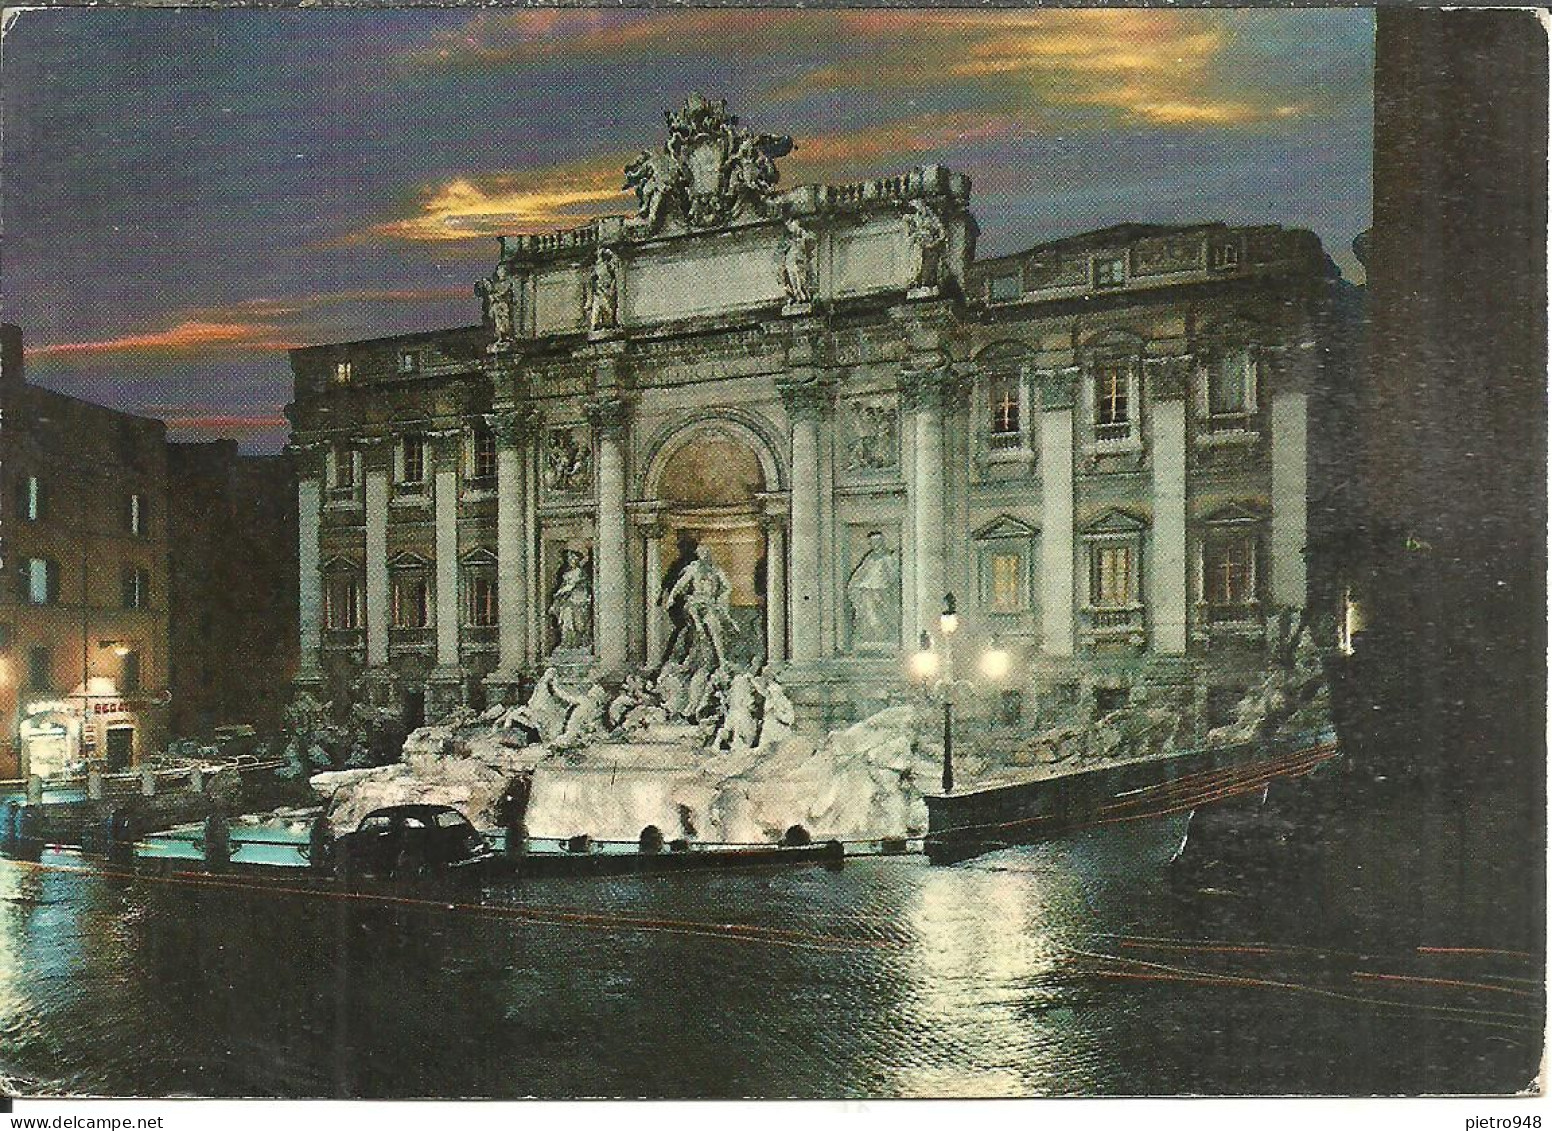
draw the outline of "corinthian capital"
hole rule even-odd
[[[966,394],[970,383],[968,375],[957,371],[953,363],[944,358],[939,364],[924,369],[909,364],[902,368],[899,383],[902,399],[908,408],[914,411],[951,408]]]
[[[501,445],[507,447],[520,447],[538,434],[542,423],[539,413],[529,406],[514,409],[492,412],[484,416],[484,421]]]
[[[588,421],[596,431],[601,432],[622,429],[628,421],[629,409],[628,403],[618,397],[606,397],[588,403],[585,408]]]
[[[833,385],[816,375],[811,374],[806,376],[795,376],[777,381],[777,388],[789,416],[795,420],[816,420],[827,411],[833,399]]]

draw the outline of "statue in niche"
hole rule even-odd
[[[721,668],[726,662],[724,630],[727,626],[737,629],[730,612],[731,584],[726,574],[715,561],[708,546],[701,545],[696,548],[696,557],[684,570],[675,584],[662,599],[663,608],[670,608],[682,597],[701,657],[700,667]]]
[[[618,307],[619,257],[612,249],[605,247],[599,249],[588,285],[584,305],[588,329],[593,332],[615,329],[618,325]]]
[[[918,199],[910,202],[910,207],[905,216],[905,225],[908,238],[916,250],[916,267],[911,285],[912,289],[937,287],[946,268],[947,231],[941,219],[925,201]]]
[[[564,562],[549,600],[548,614],[556,628],[559,648],[567,650],[587,649],[591,644],[592,630],[591,618],[592,600],[591,571],[584,552],[568,548],[564,553]]]
[[[813,302],[814,280],[814,260],[817,241],[816,236],[794,218],[788,218],[785,222],[786,234],[783,243],[782,281],[786,291],[788,305],[801,305]]]
[[[898,554],[887,546],[883,531],[873,530],[868,533],[868,547],[846,581],[845,593],[851,616],[853,646],[893,645],[898,643],[900,628],[900,566]]]
[[[544,482],[546,487],[556,492],[571,493],[586,492],[592,485],[592,454],[590,446],[579,441],[578,430],[571,428],[557,428],[548,433],[544,464]]]
[[[891,469],[896,465],[898,416],[896,407],[891,401],[860,401],[851,403],[851,434],[848,447],[848,470],[874,471]]]
[[[509,342],[515,338],[516,279],[510,278],[506,263],[500,263],[490,278],[480,280],[476,285],[476,291],[483,301],[483,321],[493,329],[494,337],[497,342]]]

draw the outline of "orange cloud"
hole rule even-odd
[[[60,343],[29,348],[29,355],[37,357],[51,357],[125,353],[247,353],[294,348],[294,344],[276,337],[276,328],[259,322],[217,322],[189,319],[163,330],[93,341]]]
[[[630,154],[614,154],[512,173],[461,177],[422,189],[411,214],[381,223],[346,238],[349,243],[374,238],[416,241],[451,241],[548,230],[579,225],[600,214],[621,211],[628,198],[620,186]]]

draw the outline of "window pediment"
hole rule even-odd
[[[1146,521],[1131,513],[1118,508],[1113,508],[1081,529],[1083,536],[1139,536],[1148,528]]]
[[[1205,525],[1216,527],[1251,525],[1265,522],[1267,517],[1264,509],[1251,504],[1233,502],[1214,511],[1202,520]]]
[[[974,532],[972,538],[977,541],[1030,538],[1038,535],[1039,529],[1025,521],[1008,515],[1001,515]]]
[[[497,555],[491,550],[481,547],[472,550],[462,556],[461,563],[467,567],[495,567],[498,562]]]
[[[411,551],[403,551],[391,556],[388,560],[389,567],[393,569],[429,569],[433,563],[427,558]]]

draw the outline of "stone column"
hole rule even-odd
[[[1186,389],[1189,358],[1151,359],[1147,365],[1151,399],[1153,525],[1146,605],[1153,651],[1160,654],[1182,655],[1187,647],[1186,444]]]
[[[437,674],[456,678],[460,672],[458,591],[459,587],[457,471],[460,431],[433,436],[434,472],[435,597],[434,615]]]
[[[642,588],[645,662],[649,665],[656,664],[661,658],[666,639],[665,632],[666,623],[664,611],[658,604],[663,577],[661,554],[661,541],[666,531],[657,513],[648,513],[638,528],[643,539],[644,576]]]
[[[921,631],[936,632],[939,614],[947,586],[946,561],[946,477],[944,428],[945,416],[961,390],[960,381],[945,356],[934,367],[909,367],[901,373],[901,392],[911,417],[914,457],[907,482],[913,531],[911,571],[914,576],[916,628],[909,636],[912,640]]]
[[[1270,428],[1272,475],[1272,508],[1270,524],[1271,600],[1278,605],[1303,608],[1307,602],[1305,548],[1307,531],[1307,393],[1298,389],[1278,390],[1272,398]]]
[[[791,421],[791,557],[788,625],[791,639],[791,659],[800,662],[820,659],[822,654],[821,583],[821,470],[819,437],[820,421],[830,399],[830,387],[812,373],[783,382],[778,386]]]
[[[1039,374],[1041,402],[1039,453],[1043,508],[1041,535],[1041,609],[1044,653],[1048,655],[1066,657],[1074,653],[1075,556],[1074,533],[1074,453],[1073,420],[1075,372],[1069,371],[1044,371]]]
[[[628,659],[627,586],[627,537],[625,503],[626,488],[624,451],[627,405],[616,397],[590,402],[587,413],[597,439],[597,510],[593,586],[595,608],[594,651],[604,672],[615,672],[624,668]]]
[[[365,653],[367,666],[373,668],[385,666],[388,659],[389,585],[386,532],[389,500],[389,468],[385,459],[388,454],[385,442],[379,441],[368,449],[364,459],[365,576],[364,581],[366,645]]]
[[[497,441],[497,505],[496,528],[498,628],[498,669],[487,677],[487,684],[504,689],[516,688],[529,658],[530,591],[528,470],[532,439],[537,433],[537,415],[528,410],[506,410],[486,419]],[[511,702],[510,692],[503,690],[504,701]]]
[[[320,654],[322,619],[322,580],[320,570],[321,481],[315,466],[308,466],[298,480],[298,594],[300,661],[296,682],[301,685],[313,685],[321,682]]]
[[[772,494],[761,497],[765,507],[762,522],[765,538],[766,582],[765,603],[766,660],[768,664],[781,664],[787,660],[787,624],[786,498]]]

